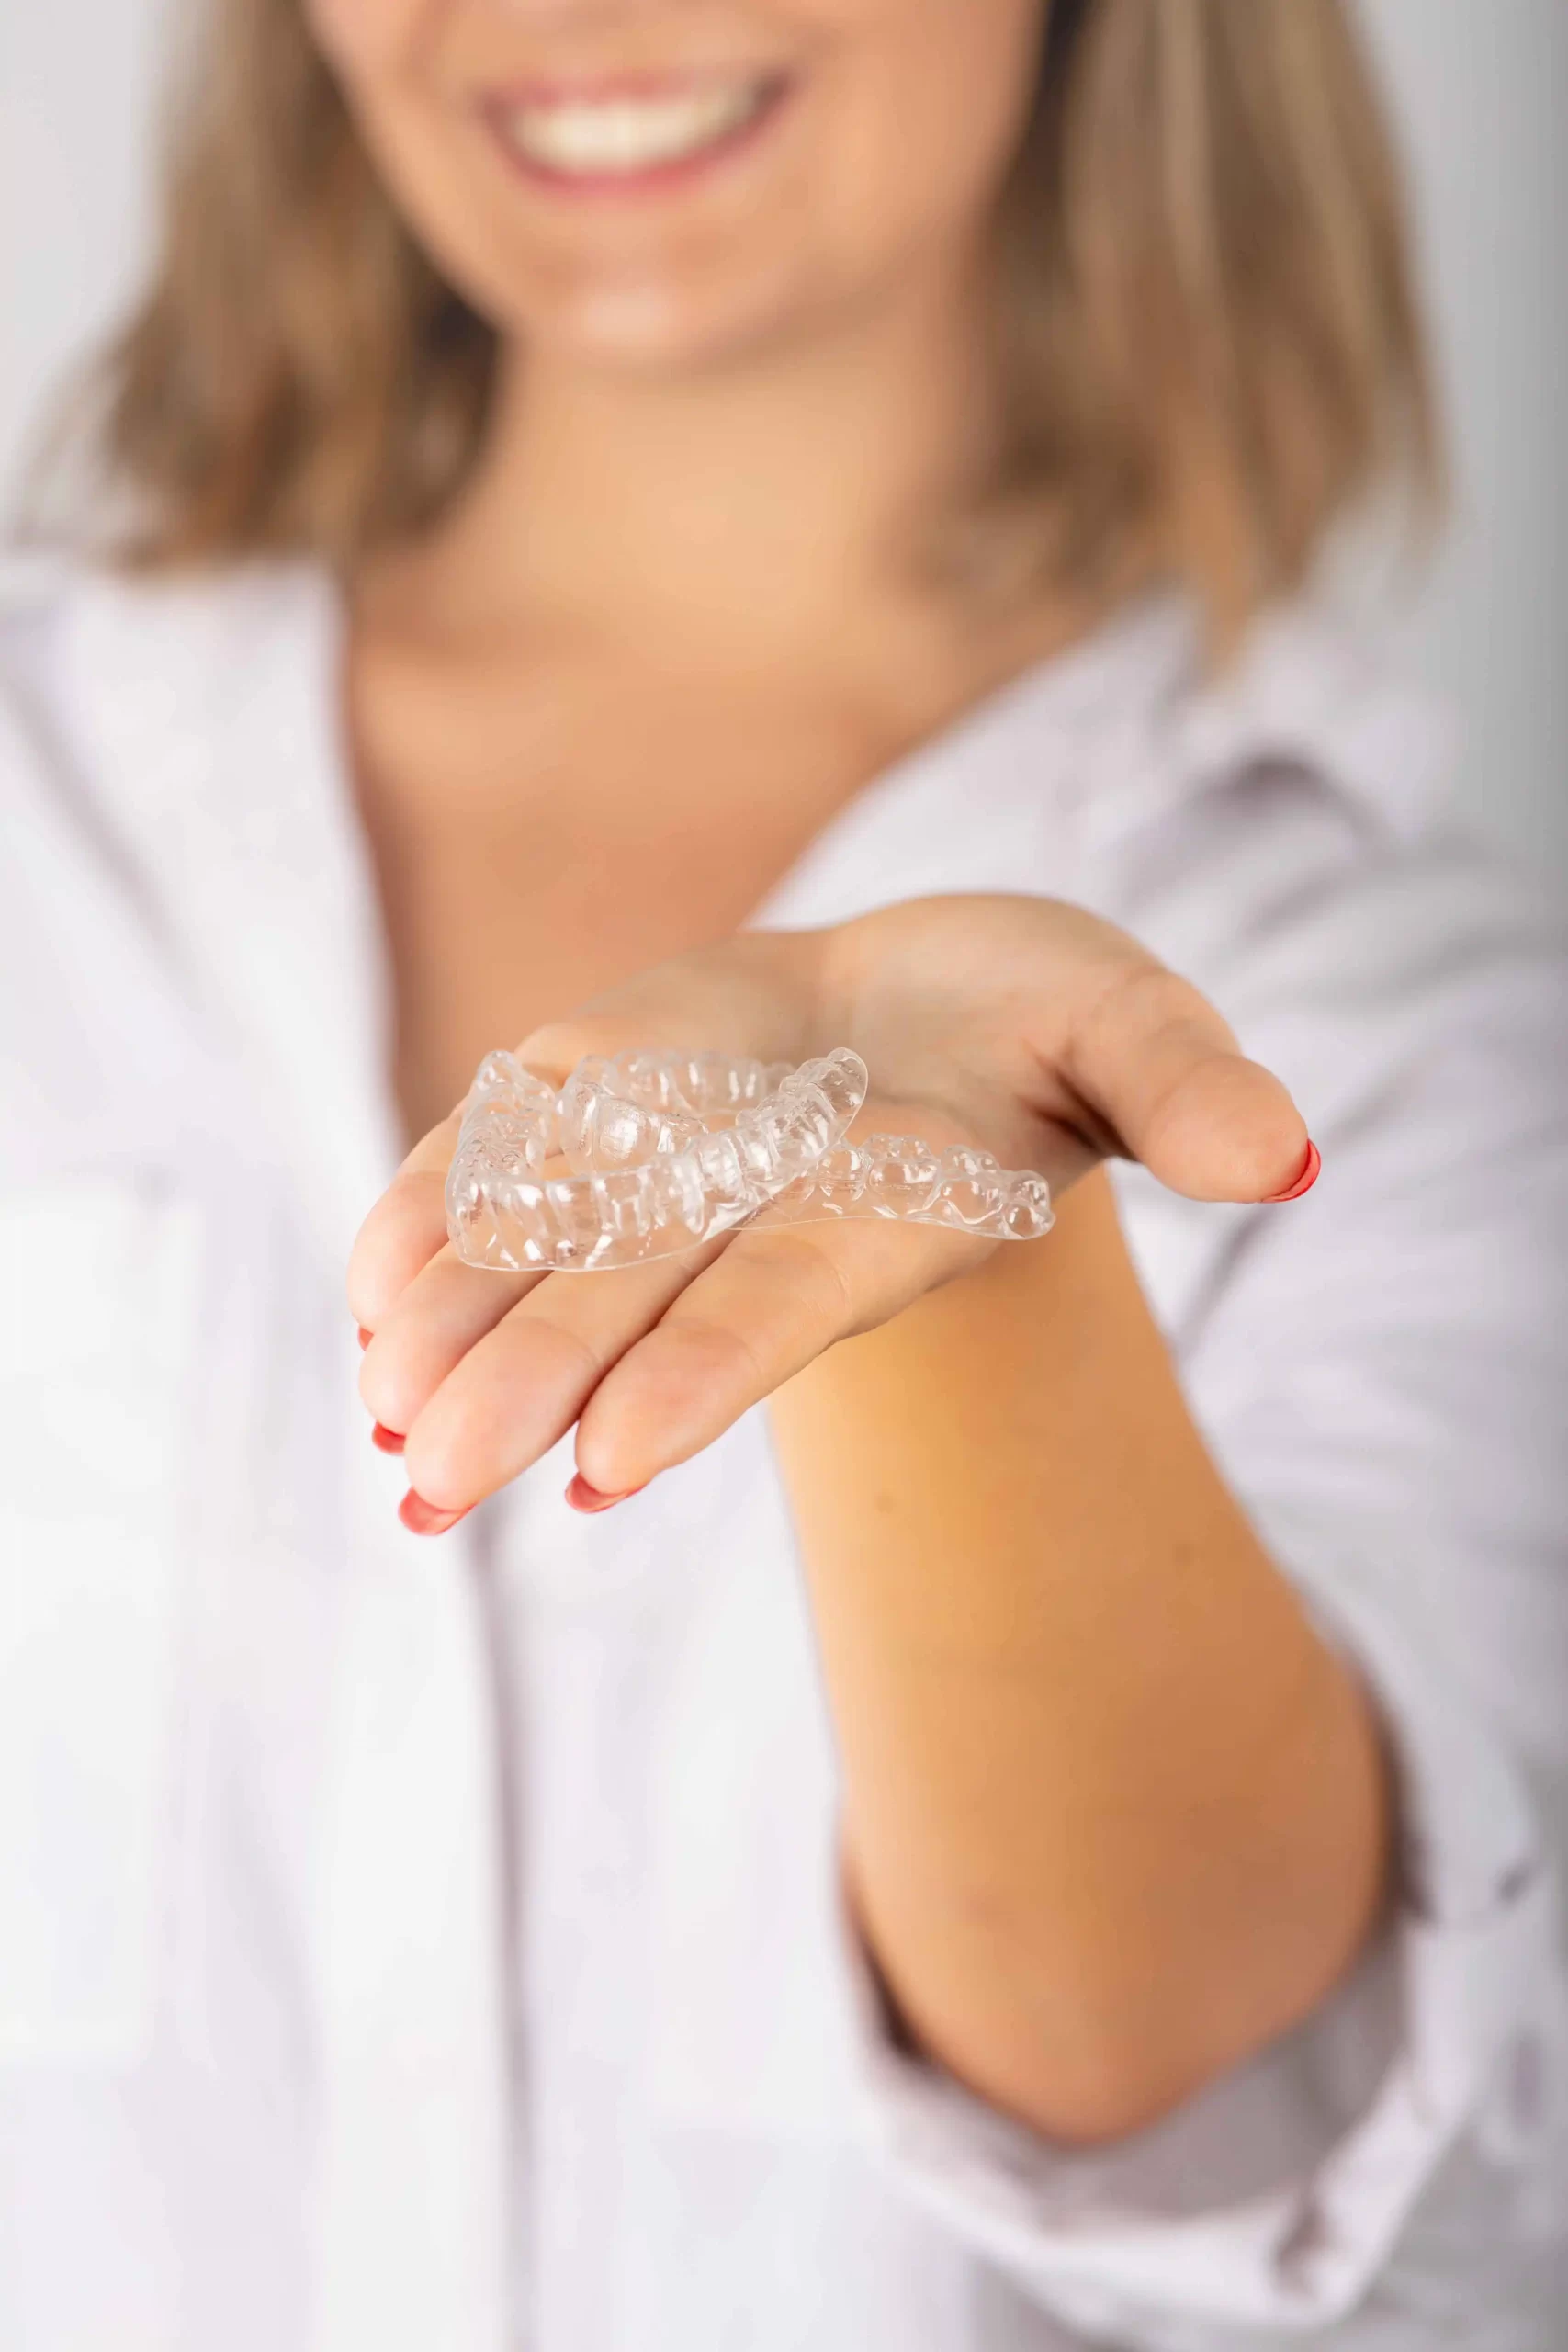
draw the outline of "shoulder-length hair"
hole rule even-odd
[[[1392,479],[1422,494],[1438,487],[1437,435],[1394,156],[1345,0],[1052,0],[1038,92],[998,218],[998,324],[1007,387],[1005,459],[966,538],[1021,552],[1032,575],[1096,600],[1169,579],[1194,588],[1223,635],[1303,579],[1329,522],[1373,486]],[[270,554],[307,554],[340,566],[433,520],[464,484],[482,441],[497,370],[497,336],[423,252],[382,186],[297,0],[211,0],[207,39],[186,78],[167,160],[161,249],[146,295],[101,367],[93,411],[97,448],[130,522],[115,552],[155,570]]]

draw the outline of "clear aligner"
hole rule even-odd
[[[841,1048],[796,1069],[720,1056],[642,1051],[581,1061],[558,1093],[505,1051],[486,1057],[470,1090],[446,1186],[447,1231],[467,1263],[503,1271],[584,1272],[620,1268],[688,1250],[766,1213],[770,1224],[871,1216],[939,1225],[992,1238],[1032,1238],[1051,1228],[1050,1192],[1041,1176],[1005,1172],[989,1154],[957,1147],[938,1155],[913,1139],[882,1136],[850,1145],[845,1136],[868,1091],[866,1066],[852,1050]]]
[[[1028,1240],[1048,1234],[1055,1221],[1048,1182],[1033,1171],[1006,1171],[989,1152],[954,1146],[939,1154],[914,1138],[874,1135],[860,1144],[840,1144],[812,1171],[785,1189],[770,1205],[769,1223],[794,1223],[842,1218],[872,1218],[935,1225],[987,1238]]]

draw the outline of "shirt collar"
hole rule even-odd
[[[295,1169],[315,1227],[338,1261],[401,1152],[390,1082],[390,982],[378,905],[342,731],[344,616],[334,583],[317,567],[263,566],[162,584],[86,574],[72,600],[66,644],[67,693],[171,934],[232,1036],[280,1151]],[[757,913],[762,925],[833,922],[883,899],[948,889],[1047,886],[1072,894],[1083,860],[1252,768],[1291,763],[1309,769],[1376,828],[1402,833],[1421,821],[1448,749],[1445,730],[1423,701],[1393,683],[1380,645],[1322,605],[1301,604],[1265,617],[1227,670],[1208,672],[1193,608],[1171,594],[1133,605],[1074,650],[1025,673],[870,784],[822,833]]]

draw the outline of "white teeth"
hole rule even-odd
[[[630,174],[686,159],[729,135],[758,111],[765,94],[765,84],[750,82],[675,96],[523,104],[504,110],[500,119],[504,136],[523,156],[558,173],[581,175]]]

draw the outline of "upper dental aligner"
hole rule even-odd
[[[558,1095],[507,1052],[487,1057],[471,1088],[446,1188],[447,1226],[454,1246],[468,1263],[505,1270],[585,1271],[629,1264],[692,1247],[742,1222],[815,1166],[840,1140],[865,1096],[868,1074],[857,1055],[840,1049],[797,1069],[710,1055],[691,1057],[646,1052],[581,1063]],[[547,1172],[558,1155],[570,1172]]]
[[[798,1069],[719,1056],[643,1051],[581,1062],[558,1094],[507,1052],[487,1057],[470,1091],[446,1187],[447,1230],[465,1261],[494,1270],[576,1272],[617,1268],[689,1249],[767,1211],[770,1222],[873,1216],[941,1225],[987,1238],[1030,1239],[1051,1228],[1049,1189],[1038,1175],[1004,1171],[990,1155],[957,1146],[939,1154],[915,1139],[882,1136],[853,1146],[843,1139],[868,1091],[865,1064],[842,1047]]]

